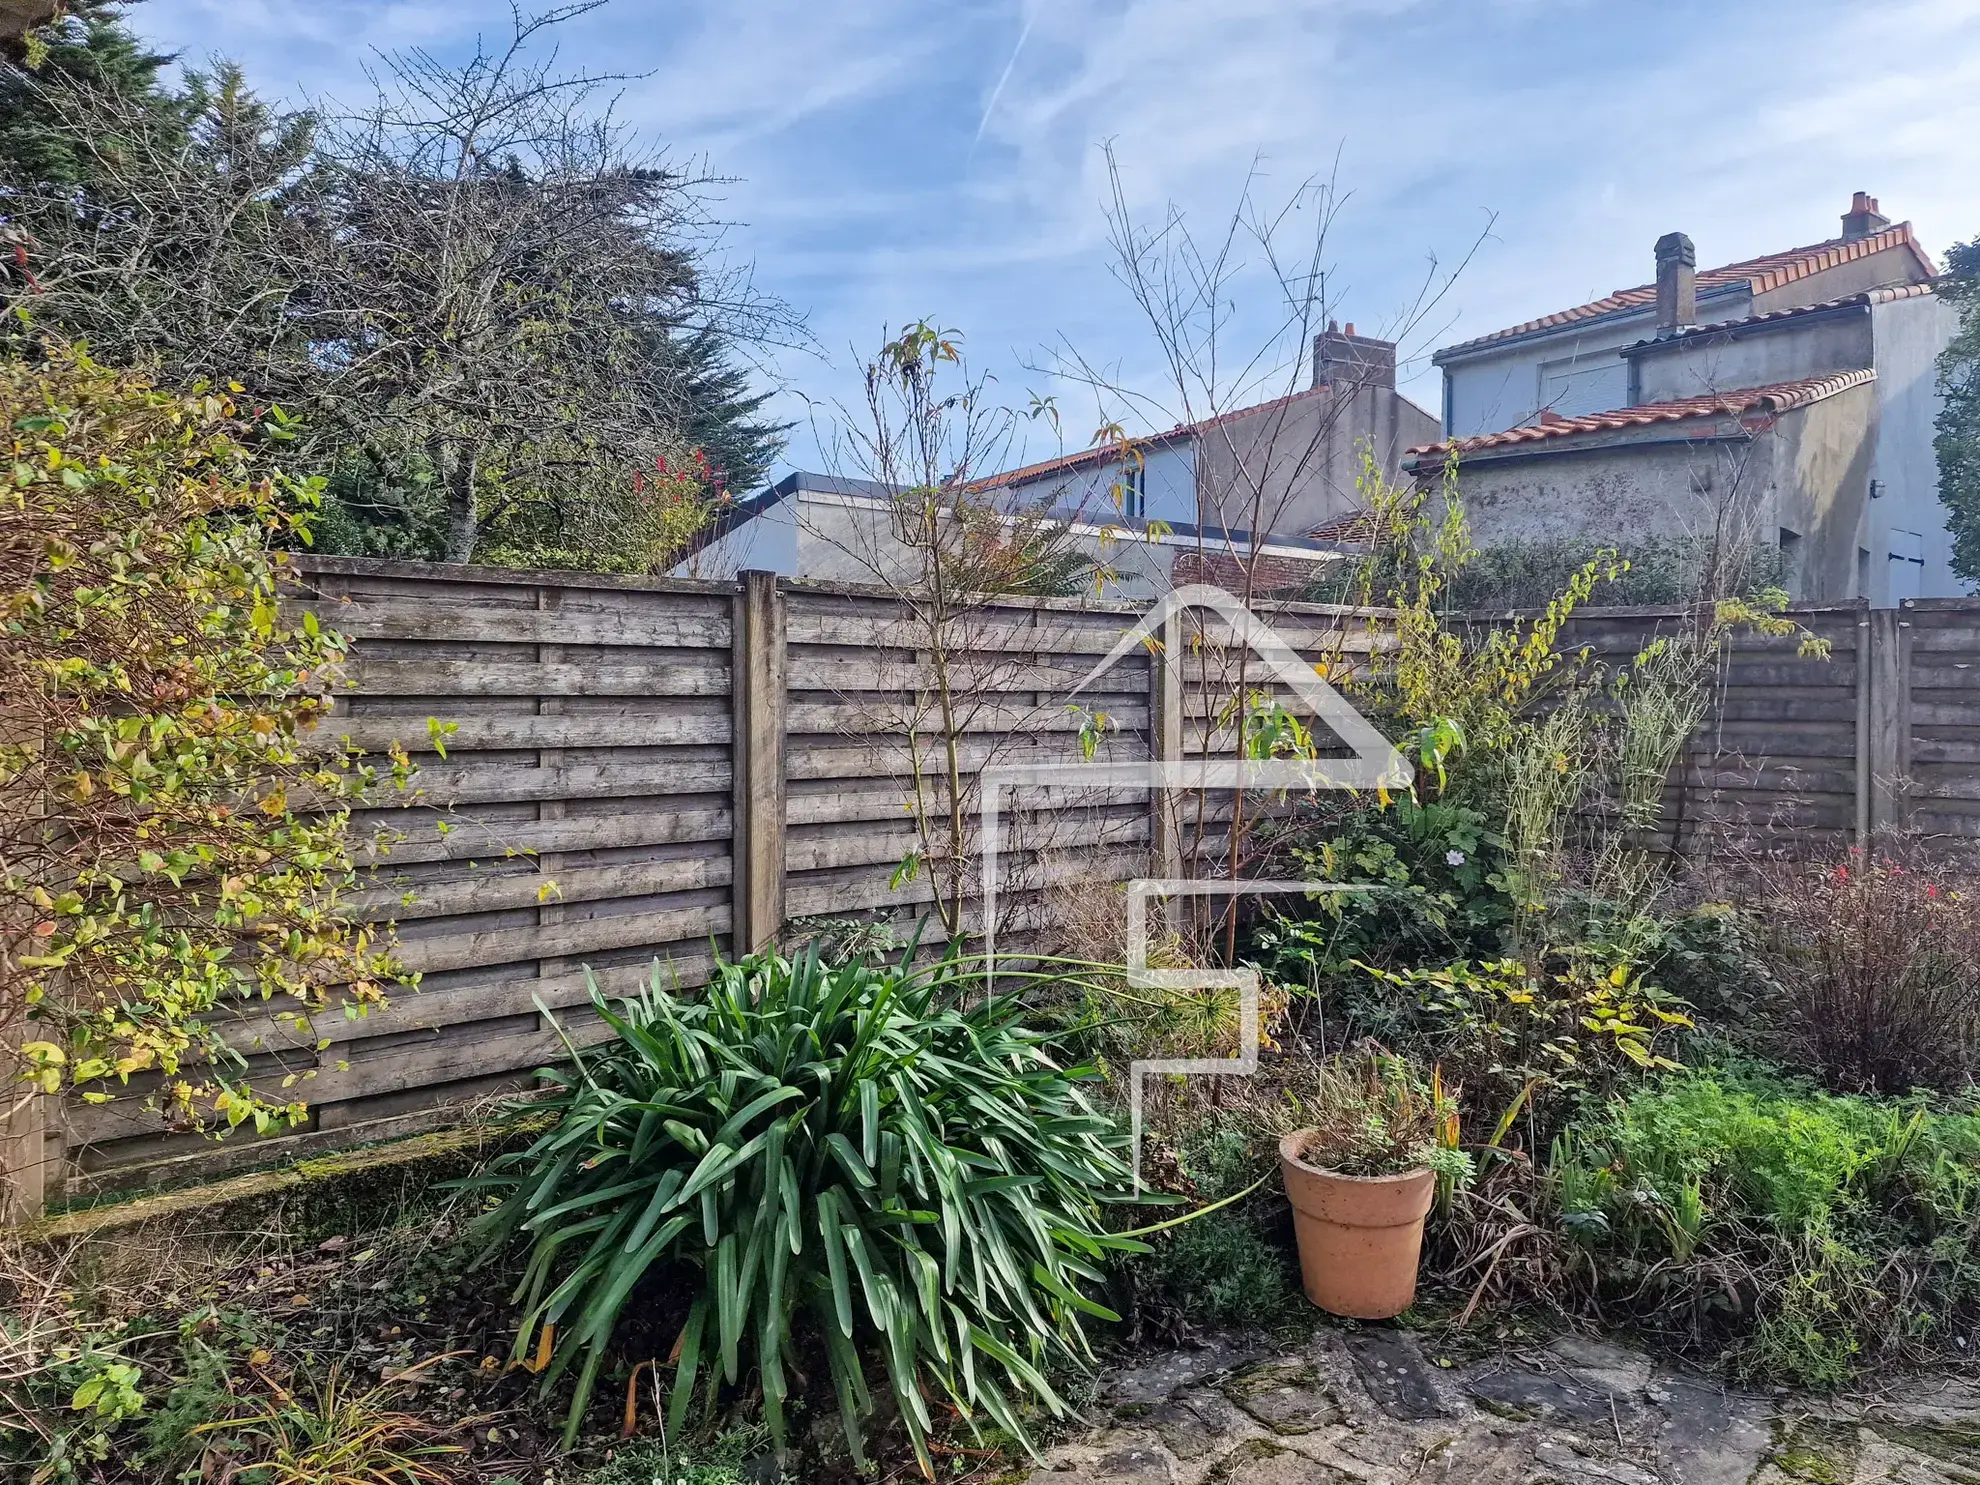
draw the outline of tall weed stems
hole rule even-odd
[[[1975,1081],[1980,1072],[1980,895],[1936,873],[1915,844],[1888,837],[1867,851],[1854,849],[1824,862],[1773,870],[1769,954],[1786,999],[1782,1030],[1787,1051],[1839,1091],[1904,1092],[1919,1086],[1952,1092]]]

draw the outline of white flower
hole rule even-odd
[[[1453,849],[1446,853],[1445,859],[1447,864],[1452,867],[1462,866],[1466,859],[1465,855],[1461,850]]]

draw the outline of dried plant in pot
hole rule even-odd
[[[1470,1176],[1469,1158],[1458,1147],[1458,1115],[1454,1090],[1446,1090],[1434,1070],[1427,1080],[1401,1058],[1371,1047],[1322,1063],[1310,1092],[1287,1091],[1287,1100],[1297,1126],[1279,1140],[1282,1177],[1293,1212],[1304,1290],[1314,1305],[1337,1315],[1363,1319],[1390,1318],[1413,1302],[1424,1224],[1441,1182],[1458,1182]]]

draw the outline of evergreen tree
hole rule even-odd
[[[174,101],[161,84],[160,73],[174,58],[149,49],[122,20],[127,6],[114,0],[78,0],[57,23],[34,30],[31,45],[25,39],[10,45],[6,56],[0,59],[0,183],[31,182],[74,186],[88,184],[94,177],[92,156],[64,125],[53,98],[77,89],[114,95],[142,107],[163,125],[178,113]]]
[[[515,43],[450,67],[420,52],[386,59],[371,107],[331,122],[263,102],[231,64],[167,88],[160,72],[170,61],[134,37],[113,0],[85,0],[35,54],[0,64],[0,308],[24,307],[36,326],[88,341],[101,357],[153,367],[170,383],[237,382],[256,403],[277,403],[303,420],[284,459],[294,471],[325,475],[329,487],[318,539],[328,551],[630,568],[664,567],[709,497],[754,486],[778,451],[785,426],[768,422],[732,347],[788,326],[788,312],[719,270],[702,248],[702,182],[645,153],[590,101],[597,83],[556,75],[533,39],[574,12],[517,18]],[[712,478],[690,489],[697,447]]]
[[[1939,487],[1953,541],[1952,569],[1962,577],[1980,582],[1980,243],[1980,238],[1952,247],[1937,293],[1960,313],[1960,331],[1940,357],[1938,379],[1944,402],[1937,419],[1935,445],[1939,469]]]
[[[646,338],[646,354],[672,375],[658,380],[676,385],[688,441],[701,450],[711,469],[718,473],[724,490],[738,498],[759,488],[783,448],[792,424],[768,421],[759,416],[772,394],[752,392],[748,372],[732,363],[724,340],[705,330],[687,331],[662,329]]]

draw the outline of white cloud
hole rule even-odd
[[[1853,189],[1869,189],[1937,250],[1980,232],[1972,191],[1980,161],[1980,0],[1761,0],[1731,9],[1713,0],[977,0],[932,6],[912,0],[623,0],[569,28],[567,62],[652,75],[626,89],[625,116],[739,181],[725,210],[748,225],[730,244],[758,261],[761,280],[807,310],[839,369],[794,361],[787,369],[813,393],[848,386],[845,347],[875,343],[882,324],[926,313],[967,330],[976,354],[1005,370],[1010,393],[1032,380],[1015,363],[1061,335],[1138,381],[1152,376],[1149,341],[1106,269],[1102,140],[1114,140],[1137,211],[1176,201],[1205,227],[1227,212],[1246,168],[1262,157],[1270,193],[1335,167],[1351,195],[1330,247],[1345,316],[1380,325],[1406,302],[1432,250],[1450,260],[1496,212],[1495,233],[1451,298],[1446,339],[1462,338],[1645,280],[1655,237],[1685,229],[1711,264],[1829,236]],[[309,8],[212,0],[148,0],[131,18],[146,34],[199,58],[219,39],[265,90],[347,92],[370,48],[417,44],[448,52],[507,25],[504,6],[419,0],[336,0]],[[1425,376],[1412,390],[1434,406],[1435,382]]]

